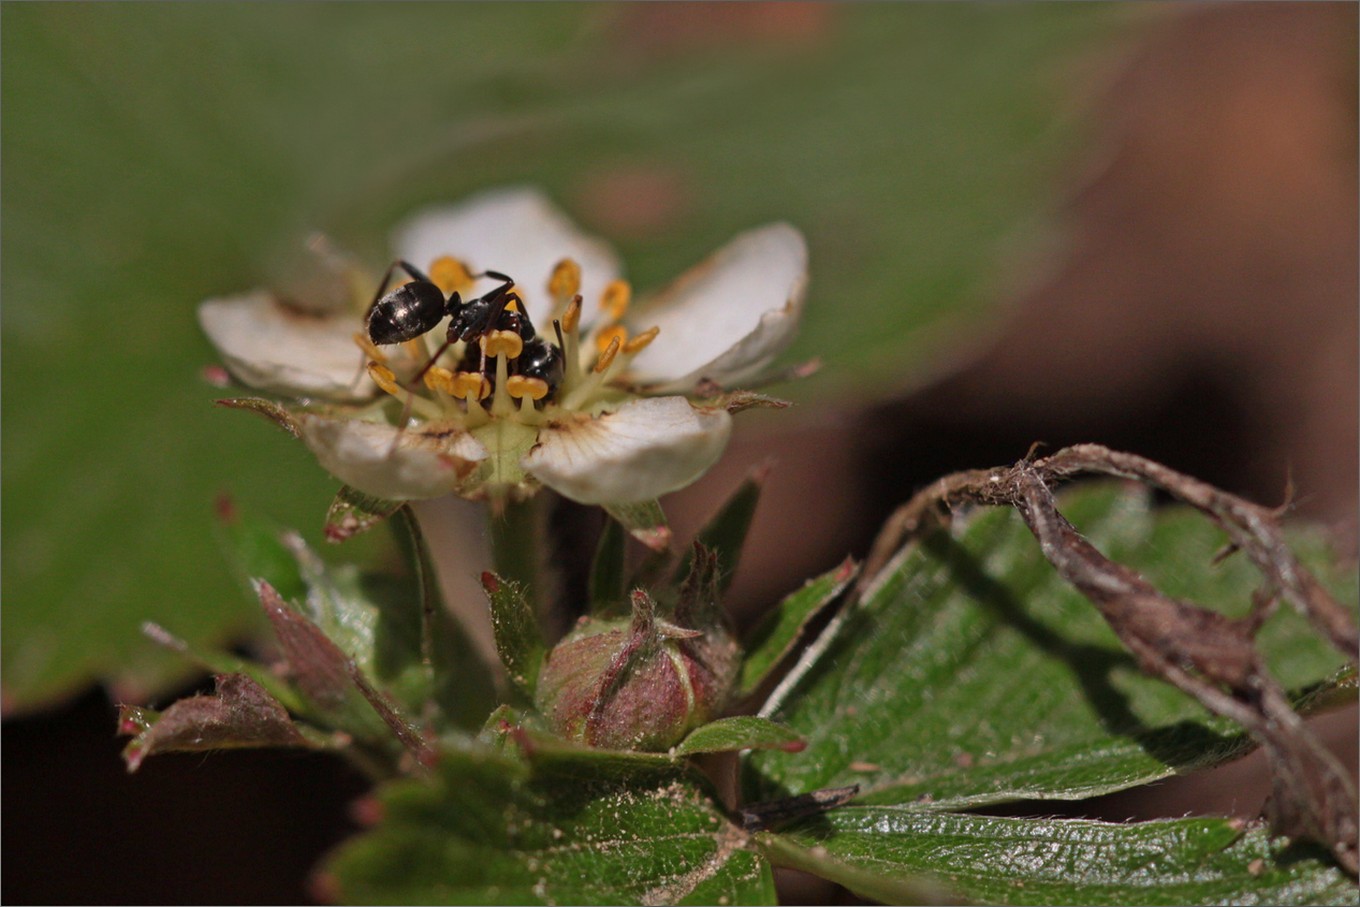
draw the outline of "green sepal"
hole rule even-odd
[[[750,631],[744,643],[747,653],[741,668],[736,695],[741,699],[755,694],[796,648],[808,625],[829,604],[837,600],[858,573],[858,565],[848,559],[837,567],[807,582],[804,586],[787,596]]]
[[[719,572],[719,591],[725,591],[731,583],[739,562],[742,549],[758,503],[764,481],[768,473],[768,467],[760,467],[752,472],[695,537],[696,541],[716,553]],[[680,576],[688,572],[688,554],[687,560],[680,568]]]
[[[390,517],[404,506],[404,502],[388,500],[367,495],[347,485],[339,490],[328,509],[323,526],[324,535],[328,542],[337,543],[347,540],[372,528]]]
[[[671,538],[671,531],[659,502],[655,500],[629,503],[603,505],[603,509],[635,538],[653,551],[664,551],[668,548]]]
[[[546,651],[532,606],[522,584],[485,571],[481,578],[491,609],[491,616],[497,650],[515,688],[529,699],[533,698],[539,672],[542,666]]]
[[[701,753],[734,751],[746,749],[778,749],[788,752],[798,752],[806,747],[806,743],[800,735],[788,728],[759,716],[738,716],[715,720],[696,729],[670,752],[675,756],[686,756]]]

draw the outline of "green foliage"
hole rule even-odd
[[[803,743],[800,737],[786,728],[756,716],[737,716],[714,721],[694,730],[674,749],[675,755],[684,756],[698,753],[731,751],[751,748],[762,749],[781,749],[792,752],[802,751]]]
[[[242,505],[314,534],[335,488],[294,440],[210,407],[217,392],[195,377],[214,355],[194,323],[199,300],[265,283],[297,291],[303,235],[320,227],[377,269],[387,263],[386,229],[416,206],[511,182],[541,183],[586,225],[616,241],[640,289],[658,286],[742,228],[786,218],[810,236],[813,282],[806,325],[790,360],[821,356],[829,368],[790,395],[844,401],[883,392],[929,370],[950,349],[941,327],[982,313],[985,288],[1009,239],[1035,233],[1030,212],[1046,208],[1073,129],[1061,88],[1076,61],[1127,17],[1112,6],[983,7],[865,6],[826,11],[806,40],[773,41],[756,31],[713,43],[670,44],[649,10],[612,5],[457,5],[7,4],[0,11],[5,114],[3,179],[5,451],[3,684],[11,707],[51,701],[102,675],[152,688],[183,667],[141,639],[145,619],[171,626],[196,647],[263,629],[255,609],[232,592],[210,538],[211,500],[225,487]],[[675,200],[668,220],[638,229],[608,221],[611,179],[652,174]],[[353,561],[377,542],[349,541]]]
[[[611,772],[610,764],[589,756],[534,765],[479,750],[445,753],[431,778],[393,784],[382,795],[384,821],[378,830],[343,847],[329,867],[343,900],[355,903],[570,903],[593,904],[666,903],[774,903],[773,877],[765,860],[739,846],[746,836],[722,814],[700,776],[674,766],[644,767],[625,762]]]
[[[892,902],[904,891],[921,892],[924,883],[955,892],[973,903],[1027,905],[1290,904],[1355,904],[1360,898],[1353,880],[1327,863],[1322,852],[1271,839],[1260,826],[1246,829],[1227,819],[1204,818],[1134,823],[1108,823],[1083,820],[998,818],[989,816],[929,813],[909,808],[850,806],[766,840],[773,858],[840,882],[862,896]]]
[[[921,805],[930,809],[972,807],[1021,799],[1077,799],[1106,793],[1221,761],[1241,752],[1246,742],[1236,727],[1209,719],[1200,707],[1167,684],[1145,677],[1091,605],[1051,570],[1017,515],[1005,509],[978,513],[955,535],[940,533],[906,553],[854,611],[840,615],[775,692],[762,713],[806,735],[810,747],[802,754],[753,754],[746,777],[748,795],[756,799],[859,783],[866,802]],[[1182,511],[1154,512],[1145,497],[1105,486],[1063,497],[1063,511],[1105,555],[1138,568],[1155,583],[1173,578],[1180,595],[1233,610],[1250,601],[1258,579],[1242,559],[1211,563],[1224,537],[1202,518],[1187,519]],[[1287,669],[1282,680],[1296,687],[1325,679],[1341,659],[1292,611],[1275,616],[1262,639],[1271,663]],[[1355,602],[1354,578],[1335,578],[1346,601]],[[1188,550],[1203,555],[1198,562],[1183,557]]]
[[[1357,903],[1356,884],[1318,848],[1269,837],[1263,828],[1216,818],[1117,824],[1068,819],[995,817],[958,810],[1024,798],[1071,799],[1128,787],[1221,760],[1250,746],[1242,736],[1175,690],[1138,672],[1090,605],[1058,581],[1015,514],[998,510],[976,513],[898,556],[855,605],[837,615],[776,689],[761,718],[729,718],[696,730],[670,755],[585,750],[543,734],[529,717],[504,710],[487,732],[501,755],[459,751],[445,756],[433,781],[407,781],[385,788],[386,820],[343,849],[331,867],[343,898],[355,901],[690,901],[768,903],[771,866],[800,868],[845,885],[862,897],[893,902],[940,902],[951,897],[996,904]],[[1232,611],[1249,601],[1255,578],[1249,565],[1231,559],[1214,566],[1219,531],[1179,509],[1154,510],[1146,497],[1108,484],[1075,489],[1060,504],[1096,545],[1189,598]],[[1267,656],[1315,697],[1354,695],[1353,672],[1335,672],[1341,658],[1291,613],[1279,613],[1264,632]],[[767,746],[744,757],[739,823],[679,760],[685,753]],[[819,578],[787,599],[774,627],[798,626],[851,579],[844,570]],[[1320,539],[1298,535],[1311,566],[1351,606],[1356,601],[1356,576],[1336,571]],[[754,649],[767,664],[791,634],[780,630]],[[853,804],[827,807],[854,793],[825,789],[859,784]]]
[[[739,694],[743,697],[753,694],[775,673],[782,662],[802,641],[809,622],[826,606],[837,599],[855,577],[857,572],[853,562],[848,560],[836,568],[807,582],[803,587],[786,597],[760,621],[751,632],[746,643],[747,650],[738,684]]]

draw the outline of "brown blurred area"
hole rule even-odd
[[[1251,4],[1164,7],[1119,77],[1090,103],[1091,133],[1058,216],[1065,227],[1063,250],[1042,276],[1017,272],[996,341],[925,388],[862,412],[839,406],[741,418],[733,448],[709,477],[666,502],[679,538],[687,537],[754,466],[774,462],[733,594],[733,606],[745,621],[813,574],[867,549],[878,524],[916,489],[950,471],[1014,462],[1037,440],[1055,447],[1088,440],[1144,454],[1258,501],[1281,502],[1292,479],[1297,513],[1334,526],[1352,554],[1356,540],[1360,358],[1357,354],[1357,7],[1352,4]],[[277,753],[166,757],[149,762],[133,785],[121,770],[112,710],[97,692],[59,711],[6,724],[5,779],[50,776],[84,779],[62,791],[8,789],[7,820],[36,831],[5,839],[14,901],[157,903],[171,892],[178,902],[290,903],[306,900],[307,868],[355,828],[343,804],[363,790],[363,780],[333,759]],[[667,4],[632,8],[625,23],[639,53],[682,54],[723,28],[746,39],[812,41],[834,12],[812,4],[736,4],[705,11]],[[1205,775],[1083,804],[1046,804],[1037,810],[1123,819],[1201,812],[1256,813],[1268,788],[1263,762],[1256,756]],[[644,168],[632,172],[607,207],[625,225],[644,230],[682,203],[682,190]],[[37,841],[64,837],[72,842],[74,871],[17,884],[18,867],[38,860]],[[1355,710],[1315,723],[1347,765],[1357,764]],[[785,889],[792,903],[826,901],[844,894],[816,887]],[[628,211],[628,198],[650,198],[651,208]],[[262,854],[259,841],[285,842]]]
[[[1041,278],[1018,274],[1026,287],[1003,302],[1009,321],[988,347],[952,372],[909,396],[858,413],[831,407],[741,425],[734,450],[697,490],[674,496],[680,527],[696,525],[711,498],[770,456],[775,462],[737,593],[743,598],[768,601],[788,579],[785,564],[830,566],[849,551],[862,551],[881,518],[923,484],[950,471],[1014,462],[1036,441],[1053,448],[1087,440],[1136,451],[1263,503],[1284,503],[1292,483],[1295,512],[1333,527],[1354,550],[1360,441],[1360,328],[1357,275],[1356,6],[1345,4],[1240,4],[1183,8],[1158,26],[1090,112],[1094,134],[1058,218],[1065,224],[1065,249]]]

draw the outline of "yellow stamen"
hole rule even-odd
[[[484,399],[491,394],[490,382],[481,374],[477,372],[459,372],[451,376],[449,393],[460,399]]]
[[[523,341],[519,334],[513,331],[498,330],[491,332],[483,337],[481,341],[482,349],[488,357],[499,356],[503,355],[510,359],[518,358],[523,349]]]
[[[369,359],[381,364],[386,364],[387,358],[385,354],[371,340],[365,333],[357,332],[353,336],[353,340],[358,347],[367,355]]]
[[[467,267],[459,260],[450,256],[441,256],[432,262],[429,269],[429,275],[432,282],[447,296],[455,291],[466,292],[470,290],[473,284],[473,278]]]
[[[626,354],[633,354],[643,349],[653,341],[659,333],[659,327],[655,326],[637,335],[623,344],[622,351]]]
[[[423,380],[427,388],[455,396],[455,384],[454,373],[449,369],[438,366],[432,366],[424,373]]]
[[[578,328],[582,307],[582,297],[577,293],[567,307],[560,320],[561,327],[564,333],[570,333]]]
[[[370,362],[366,368],[372,380],[383,390],[390,395],[401,398],[409,392],[402,387],[396,379],[394,372],[390,368],[375,362]]]
[[[626,328],[616,325],[601,331],[595,338],[597,349],[602,353],[611,345],[621,345],[628,339]]]
[[[527,397],[538,401],[547,395],[549,388],[547,382],[537,378],[520,375],[508,377],[506,384],[507,391],[513,398],[520,398]]]
[[[569,258],[565,258],[558,262],[554,268],[548,284],[548,289],[551,296],[559,305],[564,303],[573,296],[579,293],[581,281],[581,269],[578,263]]]
[[[620,320],[630,304],[632,292],[630,284],[626,280],[616,279],[606,286],[601,297],[601,309],[607,313],[610,320],[616,322]]]
[[[593,369],[597,373],[603,373],[614,360],[621,346],[619,338],[615,337],[610,343],[608,347],[601,353]]]

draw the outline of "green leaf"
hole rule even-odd
[[[1283,839],[1272,840],[1260,826],[1246,829],[1231,819],[1199,818],[1121,824],[1071,819],[1026,819],[928,813],[903,807],[848,806],[761,840],[771,860],[840,882],[864,898],[901,902],[904,893],[937,893],[928,903],[939,903],[947,890],[975,903],[1017,905],[1298,904],[1355,904],[1359,898],[1355,882],[1332,864],[1320,850],[1288,845]]]
[[[653,500],[626,504],[604,504],[603,509],[635,538],[654,551],[663,551],[668,547],[671,537],[671,531],[658,501]]]
[[[871,586],[860,605],[837,616],[775,691],[761,713],[804,734],[810,745],[804,754],[752,753],[745,764],[748,799],[758,800],[859,783],[862,803],[927,803],[937,810],[1032,798],[1077,799],[1132,786],[1227,759],[1250,745],[1238,728],[1210,717],[1196,704],[1171,686],[1144,676],[1088,601],[1057,578],[1018,517],[1007,509],[979,511],[906,551]],[[1223,536],[1202,518],[1187,518],[1181,509],[1151,510],[1144,495],[1123,493],[1116,485],[1092,485],[1061,497],[1060,507],[1100,550],[1191,600],[1243,614],[1259,581],[1244,558],[1213,564]],[[1286,610],[1274,616],[1262,636],[1263,648],[1282,681],[1296,688],[1327,678],[1342,660],[1296,613]],[[1299,546],[1353,607],[1356,600],[1356,575],[1332,569],[1323,547],[1304,534]]]
[[[743,848],[748,837],[728,821],[698,778],[672,765],[641,772],[635,765],[614,775],[600,771],[598,764],[563,760],[533,768],[483,750],[446,753],[430,780],[389,784],[380,794],[385,818],[377,828],[344,845],[329,863],[328,873],[341,900],[353,903],[695,903],[774,904],[771,870],[763,858]]]
[[[306,594],[307,584],[303,577],[296,552],[287,540],[291,537],[288,532],[271,521],[254,514],[244,514],[228,501],[219,502],[219,510],[223,518],[219,522],[223,545],[233,565],[242,589],[253,596],[253,582],[258,579],[268,581],[285,600],[298,600]]]
[[[685,756],[699,753],[733,751],[752,748],[763,749],[779,749],[789,752],[799,752],[804,749],[805,743],[798,734],[769,720],[754,716],[736,716],[713,721],[694,730],[673,750],[676,756]]]
[[[353,661],[367,682],[392,694],[407,713],[424,715],[432,697],[442,708],[429,715],[440,729],[477,727],[490,709],[494,694],[490,679],[465,668],[473,663],[470,645],[439,601],[425,601],[439,594],[427,580],[432,574],[419,539],[410,537],[416,526],[404,511],[391,524],[406,555],[407,569],[399,576],[363,572],[352,566],[331,566],[305,543],[298,534],[273,528],[268,522],[241,516],[230,525],[232,539],[237,542],[236,561],[273,585],[276,578],[285,582],[278,595],[296,606],[340,652]]]
[[[738,698],[753,695],[796,647],[810,621],[827,605],[837,599],[857,574],[857,566],[847,558],[840,566],[806,583],[802,588],[787,596],[754,627],[745,643],[746,655],[742,665],[738,685]]]
[[[497,649],[510,679],[521,692],[532,701],[538,673],[542,666],[546,650],[532,606],[520,584],[486,572],[481,578],[491,609],[491,616]]]

